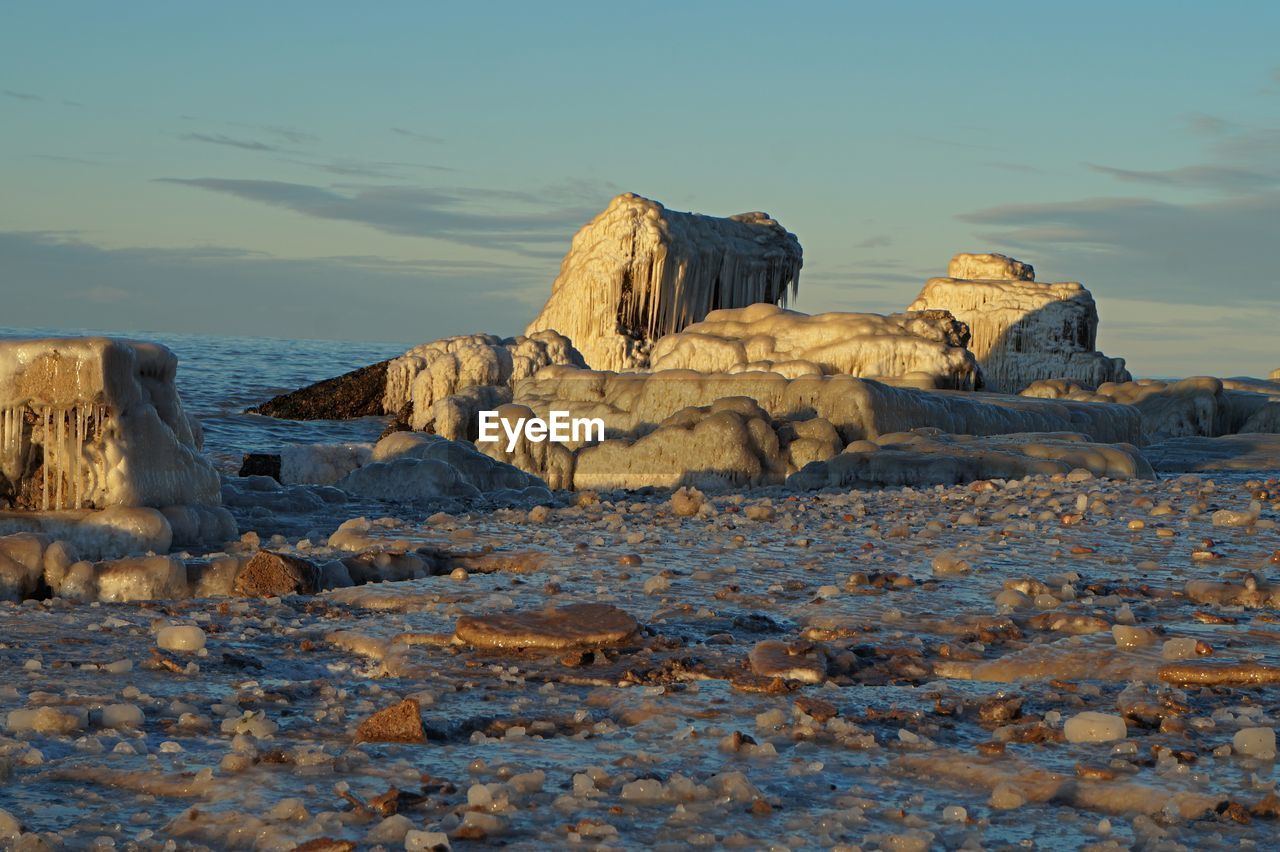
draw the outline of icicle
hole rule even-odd
[[[49,511],[49,491],[51,432],[51,413],[49,407],[44,407],[41,411],[43,446],[42,481],[42,511]]]

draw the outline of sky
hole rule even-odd
[[[900,311],[957,251],[999,251],[1033,264],[1041,281],[1079,280],[1093,291],[1102,317],[1098,347],[1142,375],[1265,375],[1280,362],[1280,3],[870,3],[683,2],[593,3],[65,2],[6,3],[0,42],[0,325],[419,342],[471,331],[517,334],[543,303],[573,233],[620,192],[633,191],[677,209],[720,215],[765,210],[798,236],[805,250],[798,310]]]

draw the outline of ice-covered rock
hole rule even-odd
[[[455,641],[480,648],[508,649],[544,649],[589,648],[618,645],[632,640],[640,630],[639,625],[631,615],[611,605],[599,603],[582,603],[539,611],[514,612],[460,617],[455,626]]]
[[[1035,382],[1022,392],[1026,396],[1084,401],[1109,402],[1134,406],[1141,413],[1145,438],[1153,442],[1182,437],[1214,437],[1241,432],[1276,432],[1280,423],[1280,394],[1274,399],[1265,393],[1241,389],[1240,380],[1226,380],[1205,376],[1172,381],[1149,379],[1115,383],[1104,383],[1093,389],[1079,385],[1050,381]],[[1227,388],[1228,381],[1236,387]]]
[[[487,456],[470,443],[449,440],[440,436],[414,432],[394,432],[381,440],[373,449],[369,463],[353,471],[336,484],[337,488],[350,494],[392,502],[409,503],[431,501],[442,497],[473,498],[488,493],[503,491],[523,493],[535,488],[534,494],[545,494],[545,486],[541,480],[510,465]]]
[[[319,588],[319,572],[315,565],[307,560],[290,554],[259,550],[239,572],[235,578],[233,589],[235,594],[253,597],[276,597],[294,594],[314,594]]]
[[[58,338],[0,341],[0,511],[0,534],[21,531],[39,532],[72,542],[87,556],[101,558],[185,545],[220,542],[235,535],[235,522],[220,505],[220,476],[200,451],[202,436],[197,422],[185,414],[174,383],[178,359],[166,348],[157,344],[103,338]]]
[[[930,387],[972,390],[978,382],[979,371],[972,354],[965,348],[969,337],[967,328],[944,310],[888,315],[837,312],[809,315],[783,309],[766,302],[743,308],[712,311],[705,319],[654,343],[649,366],[651,370],[686,369],[707,373],[732,373],[761,370],[792,376],[819,374],[845,374],[862,377],[905,377]]]
[[[94,337],[0,341],[0,505],[21,510],[101,509],[111,506],[219,505],[219,477],[212,465],[200,453],[198,433],[184,412],[174,382],[178,358],[160,344]]]
[[[827,460],[812,463],[787,479],[787,487],[797,490],[855,486],[952,485],[983,479],[1018,479],[1035,475],[1067,474],[1075,470],[1086,470],[1096,475],[1115,479],[1154,478],[1153,470],[1138,450],[1130,444],[1099,444],[1078,433],[1019,434],[981,437],[948,434],[925,428],[850,443],[841,454]]]
[[[282,449],[279,454],[278,480],[285,485],[331,485],[370,460],[373,449],[372,443],[347,443],[343,444],[313,444],[291,445]]]
[[[1238,434],[1213,438],[1201,437],[1172,438],[1145,447],[1144,452],[1155,470],[1167,472],[1204,472],[1218,470],[1263,471],[1280,469],[1280,434]]]
[[[476,438],[471,418],[454,414],[453,408],[466,405],[465,398],[477,399],[486,409],[510,400],[510,386],[514,381],[533,375],[541,368],[552,364],[585,367],[584,361],[569,339],[553,330],[542,330],[529,335],[503,339],[486,333],[446,338],[415,347],[389,363],[383,408],[386,413],[403,415],[414,430],[428,430],[455,440]],[[464,400],[449,399],[465,392]]]
[[[1280,368],[1277,368],[1269,373],[1269,379],[1273,381],[1280,381]]]
[[[796,290],[803,256],[797,239],[764,213],[749,213],[723,218],[669,210],[659,203],[627,192],[614,198],[606,209],[576,233],[547,303],[526,330],[527,336],[549,328],[569,337],[592,368],[613,370],[645,367],[651,344],[661,336],[677,332],[718,309],[743,307],[760,302],[780,303]]]
[[[1033,267],[1002,255],[961,253],[951,259],[947,277],[930,279],[907,311],[946,310],[970,328],[969,348],[982,368],[986,389],[1006,393],[1016,393],[1038,379],[1073,378],[1091,385],[1130,379],[1122,358],[1109,358],[1096,351],[1098,313],[1091,293],[1078,283],[1043,283],[1034,281]]]

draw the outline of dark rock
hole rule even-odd
[[[246,453],[243,457],[242,465],[239,471],[238,475],[242,477],[261,475],[280,481],[282,460],[280,454],[256,453]]]
[[[284,419],[303,420],[333,419],[337,420],[384,415],[383,400],[385,391],[388,361],[383,361],[276,397],[254,408],[250,408],[247,412]]]
[[[318,570],[311,562],[297,557],[260,549],[237,576],[234,585],[234,592],[238,595],[253,597],[274,597],[292,594],[314,594],[318,588]]]

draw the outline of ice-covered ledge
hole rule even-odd
[[[221,505],[219,474],[201,452],[200,426],[185,414],[174,382],[178,358],[160,344],[101,337],[67,338],[0,340],[0,528],[6,531],[92,522],[96,511],[145,508],[157,511],[175,545],[235,535],[234,523]],[[166,536],[151,534],[146,540],[160,544]]]

